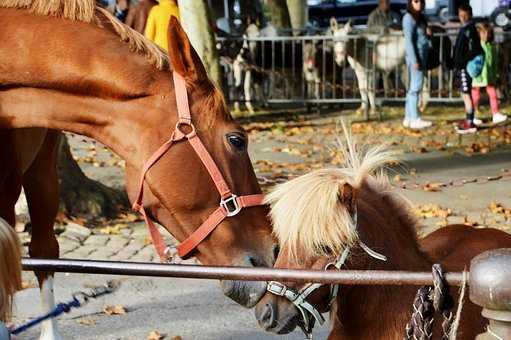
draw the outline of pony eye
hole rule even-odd
[[[232,145],[237,151],[242,152],[246,150],[246,141],[244,137],[239,134],[236,134],[235,133],[227,135],[227,139],[230,145]]]

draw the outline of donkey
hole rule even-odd
[[[61,129],[88,136],[105,144],[126,161],[126,187],[130,200],[147,221],[159,254],[165,260],[168,250],[150,220],[160,223],[182,243],[177,247],[181,256],[196,256],[201,263],[215,265],[270,266],[274,263],[273,240],[266,207],[260,206],[261,192],[247,152],[247,134],[229,115],[222,95],[208,78],[202,63],[176,18],[170,21],[168,31],[169,51],[168,55],[141,35],[118,21],[108,12],[96,6],[94,0],[15,0],[0,2],[0,59],[0,142],[4,147],[0,148],[0,216],[14,226],[14,207],[22,186],[25,190],[34,232],[29,247],[30,257],[59,258],[59,249],[53,228],[59,202],[56,162],[56,147]],[[265,284],[231,281],[221,281],[224,293],[245,307],[253,306],[265,292]],[[53,272],[37,272],[44,312],[54,307]],[[53,319],[43,324],[41,339],[61,339]]]
[[[357,111],[359,113],[367,111],[370,107],[370,114],[376,113],[375,92],[376,71],[381,71],[383,74],[385,92],[389,88],[388,79],[389,73],[404,65],[405,49],[404,37],[400,35],[392,34],[380,36],[363,34],[358,38],[349,36],[356,33],[350,21],[344,25],[339,25],[336,19],[332,18],[330,22],[330,30],[333,34],[335,61],[340,66],[344,66],[347,60],[350,66],[355,72],[362,101],[361,106]]]
[[[511,246],[511,235],[495,229],[476,229],[462,225],[453,225],[440,229],[421,240],[417,240],[416,233],[417,224],[408,207],[391,188],[387,179],[382,176],[376,177],[372,174],[379,166],[392,160],[391,154],[378,147],[372,148],[363,156],[352,142],[347,142],[345,167],[318,170],[277,186],[266,199],[272,205],[271,214],[274,224],[274,232],[280,243],[281,249],[274,267],[296,269],[302,268],[324,270],[328,269],[430,271],[433,262],[440,262],[446,271],[463,271],[473,257],[486,250]],[[380,339],[391,340],[403,338],[407,323],[410,319],[416,287],[378,286],[334,286],[284,282],[269,284],[269,291],[256,306],[255,314],[260,326],[267,331],[282,334],[289,333],[299,326],[309,334],[316,320],[323,321],[320,313],[329,312],[332,326],[328,339]],[[476,335],[483,332],[485,323],[480,315],[481,308],[465,300],[456,339],[474,339]],[[280,291],[295,296],[294,301],[302,301],[298,307],[284,296],[272,294]],[[432,329],[439,335],[441,324],[436,319]],[[451,289],[451,295],[458,299],[457,289]],[[456,327],[451,327],[450,334],[456,336]]]

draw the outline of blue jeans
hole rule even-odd
[[[411,120],[415,120],[419,118],[418,106],[420,93],[422,90],[424,79],[424,70],[420,69],[419,70],[415,69],[415,65],[407,61],[407,65],[409,77],[409,86],[406,98],[405,115],[405,119]]]

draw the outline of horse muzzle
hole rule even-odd
[[[248,308],[252,308],[256,305],[266,292],[266,282],[246,281],[222,280],[221,285],[224,295],[241,305]]]

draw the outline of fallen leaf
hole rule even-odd
[[[93,319],[82,319],[78,320],[78,324],[79,322],[80,324],[89,326],[97,324],[95,323],[97,322]]]
[[[422,189],[425,191],[432,192],[436,192],[441,191],[441,188],[442,184],[440,183],[435,182],[429,183],[429,182],[422,186]]]
[[[147,340],[159,340],[164,339],[164,336],[157,331],[155,330],[153,331],[151,331],[147,337]]]
[[[106,306],[103,308],[103,312],[108,315],[122,315],[126,314],[126,309],[121,305],[117,305],[113,306],[109,305],[110,306]]]

